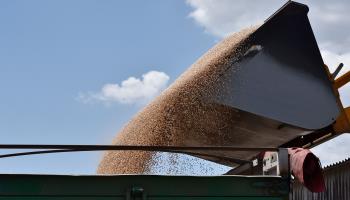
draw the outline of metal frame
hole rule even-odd
[[[252,162],[250,163],[243,164],[227,172],[225,175],[256,175],[263,174],[263,157],[259,155],[254,158],[251,160],[256,160],[257,164],[255,166]],[[290,178],[290,171],[289,158],[288,149],[286,148],[277,148],[279,163],[280,174],[279,175],[288,179]]]

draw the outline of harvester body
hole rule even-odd
[[[246,147],[251,146],[290,147],[311,147],[317,145],[343,133],[350,132],[349,108],[344,108],[341,102],[338,89],[350,81],[350,72],[336,79],[329,71],[328,67],[324,63],[309,21],[307,14],[309,10],[306,5],[295,2],[289,1],[253,32],[245,42],[242,55],[238,58],[226,63],[224,71],[218,77],[213,86],[215,92],[207,95],[203,100],[209,104],[226,107],[234,114],[231,118],[232,125],[227,132],[228,137],[219,145],[229,145]],[[252,160],[259,152],[235,152],[227,153],[213,152],[213,154],[233,158]],[[208,158],[212,161],[231,166],[238,166],[226,159]],[[197,144],[201,141],[188,141],[186,145]],[[221,130],[217,130],[218,137],[223,134]]]

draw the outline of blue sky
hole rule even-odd
[[[147,85],[141,77],[151,71],[163,72],[169,79],[164,79],[164,83],[155,83],[155,89],[159,89],[175,80],[184,70],[226,34],[265,18],[284,2],[274,0],[270,7],[243,5],[237,1],[235,5],[224,0],[214,5],[211,1],[182,0],[124,1],[61,0],[57,1],[14,1],[0,1],[0,88],[1,92],[0,115],[0,127],[1,143],[46,144],[108,144],[118,130],[142,107],[142,103],[138,102],[142,95],[131,101],[126,103],[114,96],[106,97],[102,90],[106,84],[112,84],[112,89],[123,90],[123,80],[134,80],[141,88]],[[77,153],[10,158],[0,160],[0,173],[94,173],[101,155],[97,153]],[[315,17],[315,26],[320,25],[318,40],[326,47],[323,53],[333,64],[341,60],[350,61],[349,49],[339,46],[338,38],[331,39],[332,34],[322,33],[322,23],[328,22]],[[242,6],[252,7],[260,15],[252,14],[251,18],[242,13]],[[350,142],[349,136],[345,136],[339,142]],[[322,3],[315,8],[322,11]],[[349,93],[347,89],[344,93],[347,98]],[[339,26],[348,23],[341,21]],[[319,149],[320,155],[325,150]],[[228,10],[219,8],[233,8]],[[340,13],[333,10],[329,12]]]
[[[76,99],[80,92],[97,91],[106,83],[118,83],[131,76],[139,77],[150,70],[162,71],[169,75],[172,81],[204,52],[214,44],[213,38],[207,34],[188,17],[191,8],[182,1],[87,1],[0,1],[0,23],[2,31],[0,33],[0,88],[1,92],[0,117],[0,130],[2,143],[83,144],[107,144],[121,127],[141,107],[137,105],[114,104],[109,106],[102,104],[84,104]],[[0,161],[0,172],[32,172],[93,173],[99,160],[99,153],[77,153],[67,154],[4,159]]]

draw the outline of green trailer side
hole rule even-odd
[[[5,174],[0,176],[0,200],[73,200],[131,200],[135,199],[160,200],[173,200],[178,199],[185,200],[189,199],[198,200],[276,200],[288,199],[289,189],[289,180],[278,176],[200,176],[170,176],[148,175],[122,175],[100,176],[81,176],[59,175],[25,175]]]

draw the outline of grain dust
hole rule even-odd
[[[211,49],[196,62],[167,89],[159,96],[143,109],[118,133],[112,144],[119,145],[210,145],[228,145],[230,134],[228,134],[234,125],[231,122],[238,117],[237,113],[226,107],[221,105],[216,105],[205,100],[215,92],[214,83],[230,66],[240,58],[247,49],[249,36],[257,27],[248,28],[243,30],[228,37]],[[156,153],[137,151],[108,151],[104,156],[98,167],[98,173],[103,174],[123,174],[146,173],[154,172],[153,166],[158,166],[159,160]],[[173,172],[188,170],[180,168],[176,169],[178,157],[173,155],[169,165],[175,166]]]

